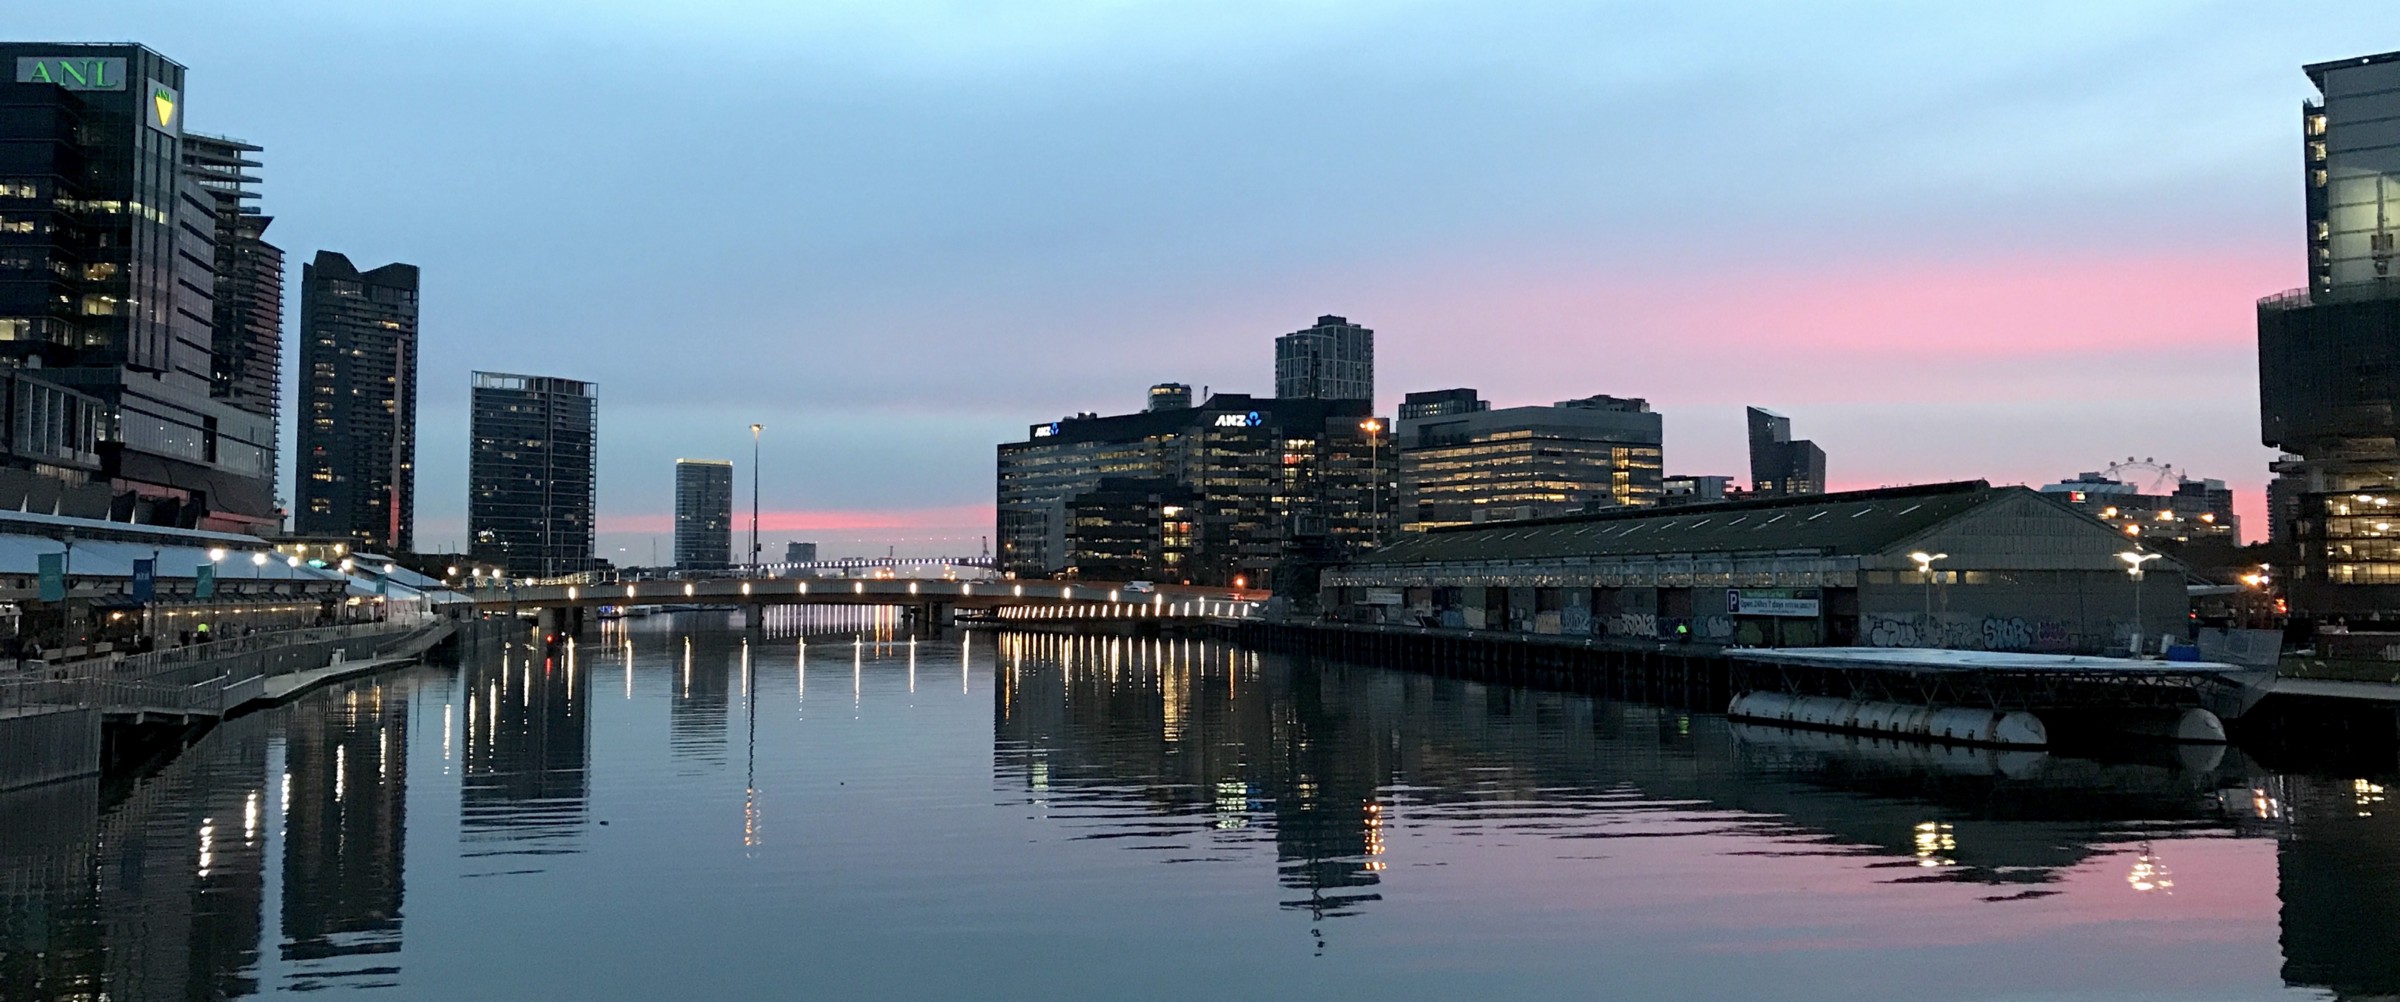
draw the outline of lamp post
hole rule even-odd
[[[2159,559],[2160,554],[2133,550],[2119,552],[2117,556],[2127,564],[2127,571],[2133,585],[2134,601],[2134,618],[2129,653],[2138,656],[2141,652],[2143,632],[2141,582],[2144,576],[2143,565],[2152,560]]]
[[[1934,562],[1947,559],[1949,555],[1945,553],[1934,554],[1921,551],[1916,551],[1909,554],[1909,558],[1917,563],[1919,571],[1923,578],[1924,586],[1925,617],[1928,631],[1932,631],[1934,625],[1933,612],[1933,579],[1932,566]]]
[[[754,447],[753,462],[753,507],[750,532],[748,563],[752,569],[749,573],[754,574],[759,560],[759,531],[760,437],[763,430],[763,424],[753,422],[751,426]]]

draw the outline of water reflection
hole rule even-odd
[[[516,642],[470,659],[459,671],[460,701],[468,708],[460,788],[461,856],[489,863],[468,872],[472,875],[541,872],[528,858],[575,852],[588,817],[590,738],[590,674],[586,659],[623,657],[605,644],[588,656],[578,644],[547,651],[530,643]]]
[[[2150,993],[2163,997],[2260,996],[2281,986],[2353,999],[2400,995],[2400,833],[2381,778],[2270,775],[2237,754],[2124,753],[2112,760],[1936,747],[1732,725],[1711,713],[1271,657],[1201,642],[978,634],[969,645],[820,635],[808,645],[689,620],[613,630],[570,649],[476,646],[460,664],[363,681],[230,722],[105,807],[93,783],[0,794],[0,998],[214,998],[397,986],[401,995],[449,995],[505,969],[536,980],[494,996],[858,995],[866,979],[916,977],[881,960],[937,934],[964,964],[911,996],[1009,996],[1003,985],[1047,984],[1060,962],[1039,948],[1064,936],[1095,943],[1094,955],[1145,958],[1186,998],[1322,979],[1392,992],[1394,976],[1514,997],[1547,976],[1637,968],[1673,971],[1688,995],[1782,976],[1811,998]],[[1248,964],[1220,986],[1167,958],[1229,955]],[[1624,995],[1676,994],[1638,981]]]

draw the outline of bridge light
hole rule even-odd
[[[636,586],[629,584],[624,589],[625,598],[633,598],[636,594]]]
[[[696,595],[696,584],[686,583],[683,590],[685,596],[689,597]]]
[[[569,586],[566,593],[569,600],[577,600],[579,597],[579,589],[575,586]]]

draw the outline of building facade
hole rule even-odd
[[[678,570],[721,570],[730,567],[733,493],[733,467],[730,461],[707,459],[678,459],[675,468],[675,507],[674,562]]]
[[[1542,407],[1490,409],[1470,390],[1454,390],[1429,417],[1423,405],[1398,422],[1391,443],[1398,455],[1395,519],[1405,531],[1489,521],[1541,517],[1606,506],[1656,504],[1662,484],[1662,420],[1644,400],[1601,395]]]
[[[1781,497],[1823,493],[1826,488],[1825,453],[1811,440],[1791,438],[1790,418],[1762,408],[1751,407],[1746,410],[1752,491],[1758,497]]]
[[[597,384],[567,378],[482,372],[472,373],[469,525],[471,558],[504,567],[514,576],[545,576],[592,570],[595,517],[597,405]]]
[[[785,562],[798,564],[805,563],[815,563],[818,559],[818,544],[814,542],[805,542],[795,541],[786,543]]]
[[[1398,419],[1402,422],[1437,417],[1486,411],[1490,409],[1490,403],[1481,399],[1477,391],[1471,388],[1454,388],[1442,390],[1413,392],[1406,394],[1398,411]]]
[[[1339,316],[1320,316],[1314,326],[1276,338],[1276,398],[1284,400],[1301,399],[1373,401],[1374,393],[1374,354],[1373,331]]]
[[[2240,546],[2240,521],[2234,509],[2233,491],[2221,480],[2194,480],[2182,477],[2171,492],[2164,494],[2145,493],[2141,488],[2100,472],[2083,472],[2076,477],[2040,487],[2040,491],[2096,518],[2131,538],[2185,542],[2197,540],[2220,540]]]
[[[2138,579],[2120,555],[2139,545],[2049,496],[2021,487],[1993,488],[1979,481],[1663,508],[1636,508],[1492,526],[1464,526],[1411,535],[1322,577],[1321,605],[1337,618],[1384,624],[1746,646],[1879,646],[2088,653],[2127,649],[2131,636],[2183,635],[2190,606],[2183,569],[2168,558],[2151,561]],[[1928,568],[1911,556],[1940,554]]]
[[[2400,373],[2389,361],[2400,356],[2400,278],[2394,262],[2400,240],[2400,143],[2393,131],[2400,118],[2400,51],[2304,67],[2320,96],[2302,105],[2299,118],[2308,286],[2262,299],[2257,306],[2262,441],[2285,454],[2274,465],[2272,537],[2290,542],[2295,551],[2283,579],[2295,617],[2400,620],[2400,540],[2383,514],[2400,492]]]
[[[1395,462],[1380,433],[1367,428],[1372,417],[1367,400],[1270,399],[1217,393],[1195,408],[1104,417],[1087,414],[1031,427],[1027,439],[998,446],[998,566],[1001,572],[1027,578],[1062,576],[1075,565],[1070,537],[1075,500],[1113,478],[1164,483],[1187,492],[1197,513],[1190,556],[1178,574],[1163,561],[1140,576],[1152,580],[1216,585],[1261,584],[1281,562],[1364,551],[1378,536]]]
[[[272,401],[258,398],[269,381],[254,365],[220,394],[215,386],[223,176],[193,166],[208,157],[187,151],[183,120],[185,69],[139,45],[0,44],[0,138],[0,365],[71,396],[78,411],[90,400],[104,416],[94,441],[36,442],[53,448],[49,458],[12,452],[0,460],[26,474],[63,480],[70,487],[105,484],[110,518],[162,525],[266,532],[281,524],[273,486],[276,443]],[[87,465],[61,458],[89,454],[99,461]],[[264,227],[236,219],[233,232]],[[228,330],[229,348],[248,335]],[[250,293],[265,297],[263,280]]]
[[[1743,499],[1746,495],[1730,476],[1718,475],[1669,475],[1663,478],[1659,503],[1663,505],[1701,504]]]
[[[395,263],[362,272],[343,254],[321,250],[303,269],[299,391],[301,396],[295,490],[295,531],[304,535],[341,535],[365,546],[413,552],[413,503],[418,361],[419,273],[415,265]]]
[[[249,172],[263,165],[251,157],[263,151],[259,146],[227,138],[186,133],[182,147],[185,171],[214,199],[216,212],[214,305],[212,339],[211,395],[233,406],[270,419],[270,452],[278,451],[283,337],[284,251],[263,239],[271,220],[254,203],[260,178]]]
[[[1196,493],[1173,480],[1103,477],[1094,488],[1076,495],[1065,504],[1067,565],[1059,575],[1063,577],[1099,581],[1184,580],[1197,548],[1199,516]]]
[[[1155,411],[1189,409],[1192,405],[1192,391],[1190,385],[1178,383],[1160,383],[1152,386],[1149,391],[1146,410]]]

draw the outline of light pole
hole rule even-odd
[[[752,569],[747,573],[756,574],[755,568],[759,561],[759,531],[760,437],[763,430],[763,424],[753,422],[751,426],[754,447],[753,462],[753,508],[751,521],[749,547],[749,564]]]
[[[2143,564],[2159,558],[2161,554],[2132,550],[2117,553],[2120,560],[2126,561],[2129,577],[2133,585],[2134,599],[2134,620],[2129,653],[2137,657],[2141,652],[2143,633],[2141,582],[2144,576]]]
[[[1925,619],[1929,634],[1934,628],[1933,605],[1933,582],[1932,563],[1946,559],[1950,556],[1946,553],[1932,554],[1922,551],[1916,551],[1909,554],[1909,558],[1916,562],[1924,583]]]

